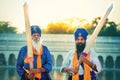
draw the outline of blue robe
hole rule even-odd
[[[43,50],[41,51],[43,51],[41,56],[42,66],[45,70],[46,68],[46,72],[42,73],[41,74],[41,80],[51,80],[49,74],[48,74],[52,69],[52,58],[50,53],[47,47],[45,46],[43,46]],[[27,53],[26,55],[27,51],[27,46],[24,46],[24,48],[23,46],[19,52],[17,60],[16,67],[18,73],[21,78],[21,80],[22,80],[24,73],[25,75],[25,69],[24,71],[23,66],[24,68],[29,70],[30,69],[29,64],[24,62],[24,58],[25,60]],[[37,57],[38,56],[34,55],[33,54],[34,58],[33,64],[34,68],[37,68]],[[36,78],[35,80],[37,80]]]

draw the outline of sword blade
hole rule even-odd
[[[25,20],[26,32],[27,46],[27,56],[29,57],[33,57],[32,44],[31,31],[29,18],[28,13],[28,6],[26,2],[25,2],[23,6],[24,10],[24,16]],[[30,62],[30,69],[33,68],[33,62]]]
[[[87,41],[86,46],[83,52],[84,52],[88,53],[90,49],[90,48],[97,37],[105,22],[108,16],[112,10],[113,8],[113,2],[111,3],[110,4],[105,13],[100,20],[92,35],[91,36]]]

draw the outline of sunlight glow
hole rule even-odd
[[[94,18],[100,16],[102,16],[107,6],[112,0],[11,0],[1,0],[0,3],[1,7],[0,8],[1,11],[0,16],[0,21],[9,21],[13,23],[18,28],[18,32],[26,31],[25,30],[25,26],[23,10],[23,5],[25,1],[28,1],[29,7],[28,5],[29,9],[30,24],[33,25],[35,24],[45,28],[46,27],[48,23],[53,22],[57,22],[57,21],[69,18],[76,17],[82,19],[86,19],[90,21]],[[114,0],[117,7],[117,9],[115,6],[115,9],[109,17],[110,18],[116,22],[118,22],[119,24],[120,18],[120,13],[118,9],[120,9],[120,1],[116,0]],[[77,21],[75,21],[73,25],[74,26],[79,25]]]
[[[72,25],[72,27],[79,26],[80,24],[81,23],[77,20],[75,20]]]

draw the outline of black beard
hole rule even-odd
[[[80,43],[76,44],[77,53],[79,53],[83,52],[84,49],[86,45],[86,43],[82,44],[83,43]]]

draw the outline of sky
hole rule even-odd
[[[83,19],[91,20],[96,17],[101,16],[104,14],[106,9],[111,2],[114,2],[114,7],[112,11],[109,16],[108,15],[109,20],[113,21],[117,24],[119,24],[120,22],[120,0],[4,0],[0,0],[0,21],[9,21],[13,26],[17,27],[17,30],[19,33],[25,31],[25,23],[24,19],[23,4],[27,1],[29,10],[29,13],[30,25],[39,25],[43,27],[45,27],[48,23],[56,21],[54,22],[56,22],[63,19],[77,17]]]

